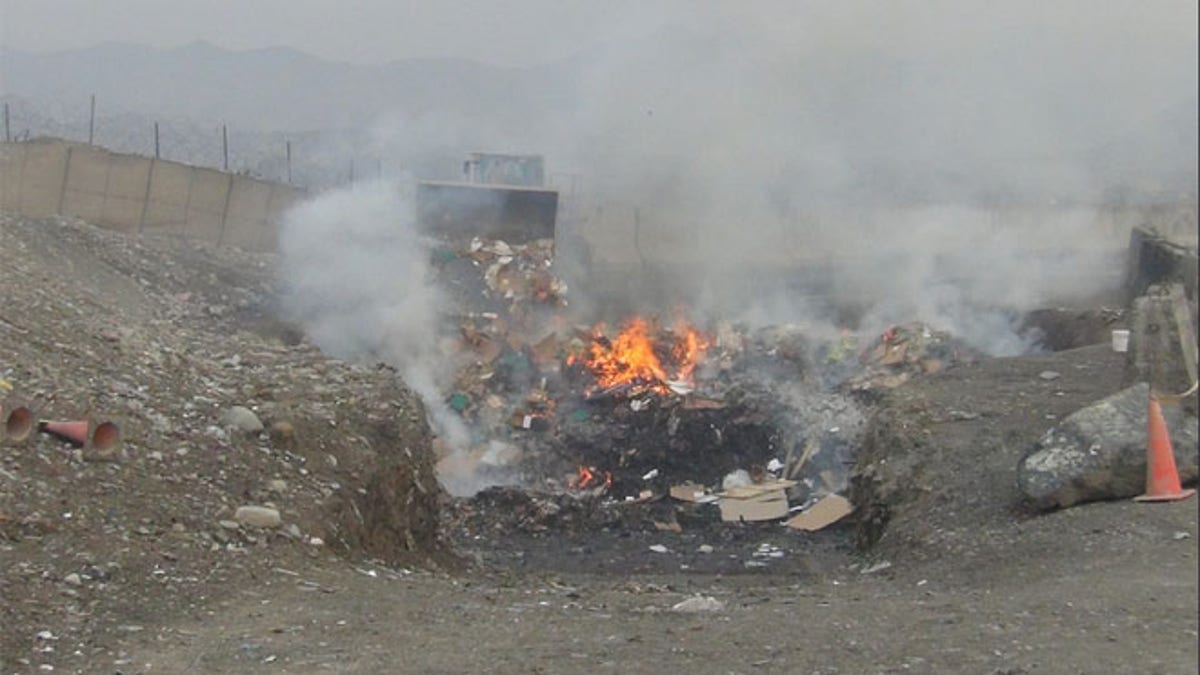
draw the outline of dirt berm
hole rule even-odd
[[[327,358],[289,327],[270,318],[273,258],[172,240],[127,238],[74,220],[0,218],[0,406],[30,405],[42,420],[115,420],[124,432],[124,447],[114,461],[97,461],[90,451],[44,433],[0,442],[0,658],[3,666],[50,646],[55,652],[103,649],[121,625],[140,625],[182,612],[219,587],[234,589],[263,570],[338,551],[353,560],[368,557],[394,564],[455,564],[438,538],[438,488],[422,405],[390,369],[351,365]],[[262,528],[238,520],[240,506],[264,506],[280,512],[280,525]],[[241,429],[225,424],[227,412],[237,405],[253,411]]]
[[[1045,431],[1070,414],[1124,388],[1125,358],[1105,343],[1036,356],[994,359],[956,367],[934,377],[924,378],[886,393],[871,421],[852,482],[854,502],[858,504],[857,537],[859,546],[881,554],[931,559],[954,557],[960,561],[972,556],[981,536],[995,543],[1024,541],[1040,521],[1018,490],[1017,466]],[[989,555],[1003,554],[1005,547],[988,547]],[[1183,404],[1194,406],[1194,398]]]

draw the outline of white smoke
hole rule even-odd
[[[326,353],[349,360],[383,362],[396,368],[404,380],[424,401],[435,433],[444,438],[452,448],[463,449],[470,441],[467,429],[442,400],[442,384],[449,373],[439,342],[439,307],[443,306],[438,290],[429,281],[429,252],[418,237],[411,197],[394,184],[376,181],[325,192],[299,205],[287,214],[280,236],[281,270],[285,285],[284,308],[287,315],[300,323],[313,341]]]

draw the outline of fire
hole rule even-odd
[[[612,477],[611,472],[605,471],[601,478],[596,467],[579,466],[577,475],[569,480],[568,485],[570,488],[580,490],[597,486],[602,482],[605,489],[611,488],[612,482]]]
[[[583,362],[596,379],[596,390],[625,389],[629,395],[651,392],[667,394],[673,391],[690,391],[694,385],[694,372],[710,345],[710,341],[684,320],[679,320],[672,331],[660,331],[652,322],[640,317],[635,317],[625,323],[620,333],[611,340],[604,335],[604,324],[599,324],[593,329],[592,344],[582,358]],[[576,361],[573,356],[568,363]]]

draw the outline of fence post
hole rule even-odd
[[[20,169],[17,182],[17,192],[15,206],[16,210],[23,211],[24,187],[26,180],[26,173],[27,161],[29,150],[29,146],[20,147],[21,155]]]
[[[154,155],[155,159],[160,159],[160,145],[159,124],[156,120],[154,123],[154,149],[155,153]]]
[[[289,139],[286,143],[286,172],[288,185],[292,183],[292,149],[290,141]]]
[[[222,245],[227,223],[232,191],[234,184],[234,177],[231,173],[227,175],[228,180],[227,189],[224,201],[220,230],[216,244],[219,246]]]
[[[89,145],[93,144],[94,138],[94,127],[95,105],[95,94],[92,94],[90,98],[89,128],[88,139],[88,143]]]
[[[65,194],[67,190],[67,186],[72,152],[72,147],[67,146],[59,198],[56,213],[63,216],[65,201]]]
[[[229,172],[229,156],[228,149],[227,126],[223,124],[222,129],[223,151],[223,169],[225,172]]]
[[[195,176],[198,169],[195,167],[190,167],[188,185],[186,192],[182,226],[179,234],[186,237],[188,233],[190,222],[190,214]]]
[[[4,120],[5,138],[5,142],[11,142],[10,117],[9,105],[6,101],[4,104]]]
[[[143,232],[146,221],[148,209],[151,197],[152,180],[157,159],[152,159],[149,166],[144,198],[139,221],[138,230],[139,235]],[[156,124],[156,132],[157,130],[157,122]]]

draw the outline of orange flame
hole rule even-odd
[[[685,321],[679,319],[673,331],[658,331],[645,318],[635,317],[626,323],[620,333],[611,340],[604,336],[604,324],[599,324],[593,330],[593,342],[582,360],[596,379],[596,389],[609,389],[628,385],[631,396],[648,391],[664,394],[671,393],[670,384],[683,384],[691,388],[695,369],[710,345],[710,341]]]
[[[579,466],[577,476],[571,478],[568,482],[569,488],[580,490],[599,485],[601,481],[596,467]],[[610,472],[605,471],[603,474],[603,485],[606,490],[612,486],[612,476]]]

